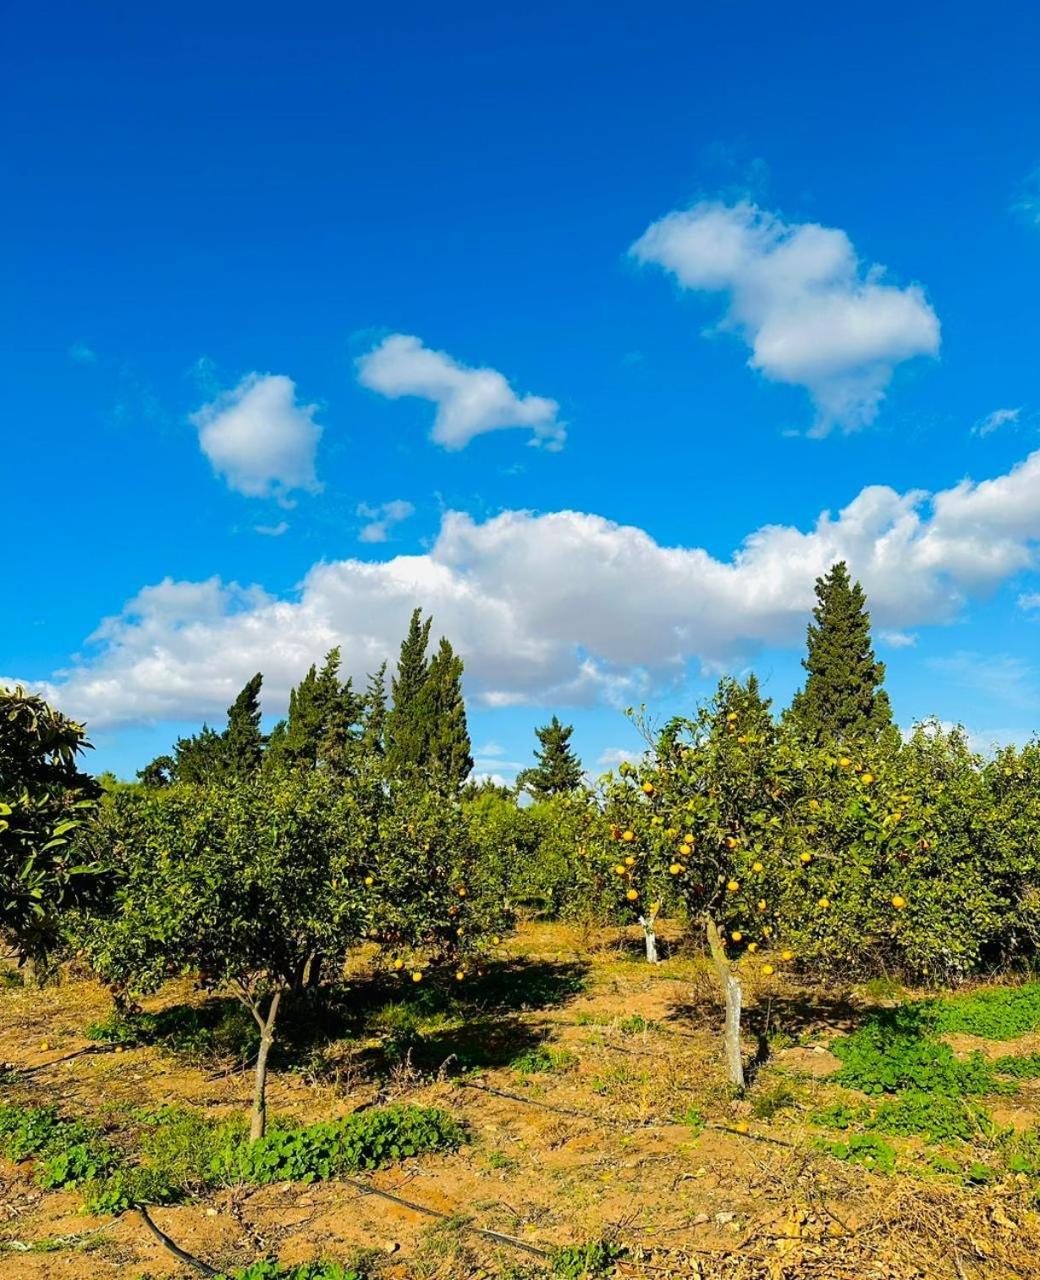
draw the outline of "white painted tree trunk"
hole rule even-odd
[[[659,962],[659,956],[658,952],[654,920],[641,916],[639,922],[643,927],[645,939],[646,957],[648,963],[655,964]]]

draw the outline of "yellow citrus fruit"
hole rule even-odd
[[[747,742],[747,736],[742,734],[737,736],[737,741],[739,744],[743,744]]]
[[[800,861],[804,864],[808,864],[812,859],[812,855],[808,852],[803,852],[800,856]]]
[[[739,718],[736,712],[731,711],[727,715],[725,720],[729,723],[733,723]]]
[[[694,837],[692,832],[686,832],[683,837],[683,843],[692,845],[694,842]]]
[[[630,829],[628,829],[623,832],[621,837],[624,842],[631,842],[635,840],[635,833]]]
[[[626,867],[622,864],[616,864],[614,869],[617,874],[622,875],[626,874]]]
[[[816,811],[820,810],[820,804],[818,800],[812,797],[809,802],[809,806],[811,810]]]
[[[757,874],[761,874],[763,872],[764,868],[763,864],[759,861],[756,861],[752,867],[752,871]]]
[[[413,971],[411,977],[412,977],[412,981],[417,983],[421,981],[423,976],[421,971]]]
[[[364,882],[366,886],[372,886],[374,883],[374,878],[371,876],[366,876]]]
[[[628,856],[625,860],[626,865],[629,867],[635,865],[636,859],[632,856]]]
[[[649,795],[653,794],[655,789],[653,784],[648,781],[642,784],[642,790],[645,794]]]
[[[743,935],[742,935],[741,931],[737,930],[731,932],[731,939],[735,942],[739,943],[742,939]]]
[[[626,891],[626,898],[631,901],[637,900],[639,896],[638,892],[633,888],[631,888]]]
[[[767,903],[765,899],[759,899],[757,903],[757,908],[759,911],[763,911],[766,909]]]
[[[846,756],[843,756],[838,759],[838,763],[839,767],[846,768],[850,766],[852,762],[850,758]]]
[[[767,977],[772,976],[775,972],[774,966],[770,964],[765,964],[762,968],[763,975]]]
[[[821,897],[818,901],[818,906],[824,909],[829,908],[830,904],[830,900],[826,897]]]
[[[670,863],[669,870],[670,874],[675,875],[679,874],[683,869],[683,865],[677,862]]]
[[[899,894],[894,894],[891,900],[891,903],[894,908],[898,910],[905,909],[907,903],[905,898]]]
[[[728,836],[725,840],[726,847],[732,850],[732,849],[736,848],[739,842],[736,837]]]
[[[754,942],[750,942],[747,947],[748,953],[754,954],[757,950],[758,944]]]
[[[492,945],[499,945],[501,942],[501,938],[496,935],[492,937]]]
[[[772,933],[772,927],[767,925],[763,927],[762,932],[765,937],[770,937]]]
[[[465,887],[459,887],[458,892],[458,896],[463,897],[467,896],[467,891]]]
[[[678,829],[674,827],[671,827],[667,829],[665,834],[670,838],[674,838],[678,836]]]
[[[866,772],[861,775],[861,782],[865,785],[870,785],[874,781],[874,777],[870,772]]]
[[[738,881],[732,879],[727,882],[726,888],[730,892],[736,892],[739,890],[740,886]]]
[[[794,952],[790,950],[784,950],[781,954],[781,959],[785,962],[789,962],[794,959]]]
[[[465,974],[463,970],[459,970],[455,972],[455,977],[457,981],[461,981],[465,979]]]

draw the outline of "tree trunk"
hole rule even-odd
[[[647,963],[655,964],[659,962],[659,956],[657,948],[656,935],[654,926],[656,922],[651,918],[640,916],[639,921],[644,930]]]
[[[27,988],[35,988],[40,985],[39,976],[39,971],[35,957],[31,955],[27,955],[23,958],[21,969],[23,986]]]
[[[740,1089],[745,1088],[745,1080],[741,1047],[741,1025],[742,991],[741,985],[725,952],[717,925],[711,917],[707,917],[705,923],[712,960],[716,970],[725,1004],[725,1021],[724,1042],[727,1073],[730,1083]]]
[[[266,1092],[268,1055],[274,1039],[274,1027],[281,998],[281,991],[276,991],[271,998],[266,1019],[257,1019],[261,1030],[261,1034],[255,1070],[253,1104],[250,1128],[250,1142],[256,1141],[264,1136],[266,1128]]]

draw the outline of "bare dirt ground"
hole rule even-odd
[[[225,1189],[186,1204],[153,1209],[154,1219],[180,1246],[218,1268],[240,1267],[267,1255],[289,1264],[319,1258],[346,1260],[371,1249],[370,1271],[389,1280],[484,1280],[540,1274],[545,1254],[562,1245],[609,1238],[628,1246],[618,1275],[743,1280],[887,1280],[1040,1277],[1040,1225],[1031,1187],[1012,1179],[977,1189],[928,1171],[920,1139],[900,1140],[898,1171],[884,1176],[823,1154],[810,1115],[834,1090],[826,1078],[838,1064],[825,1046],[870,1008],[871,1000],[853,990],[802,988],[790,977],[748,983],[748,1052],[763,1059],[746,1097],[734,1100],[722,1082],[716,992],[704,961],[679,949],[654,968],[641,961],[636,938],[594,937],[561,926],[529,925],[503,950],[499,964],[513,986],[513,1010],[471,1027],[452,1026],[424,1037],[422,1052],[387,1062],[371,1029],[329,1040],[274,1071],[270,1094],[271,1115],[313,1122],[389,1099],[440,1105],[466,1122],[471,1139],[457,1154],[412,1160],[354,1181]],[[71,979],[41,990],[0,989],[0,1061],[20,1070],[0,1096],[87,1118],[172,1103],[199,1108],[216,1119],[244,1111],[251,1078],[226,1059],[205,1061],[153,1046],[119,1050],[89,1042],[84,1030],[110,1012],[109,995],[93,982]],[[109,1219],[83,1215],[81,1194],[41,1190],[29,1164],[0,1163],[0,1274],[7,1280],[105,1280],[193,1275],[155,1240],[135,1212]],[[1024,1129],[1039,1123],[1040,1101],[1034,1086],[992,1108],[1000,1122]],[[205,998],[176,982],[145,1006],[155,1010]],[[525,1073],[510,1062],[539,1045],[550,1051],[553,1069]],[[995,1052],[1035,1052],[1040,1038],[1033,1035]],[[365,1186],[389,1192],[422,1210],[366,1194]],[[513,1243],[496,1243],[471,1228],[505,1234]],[[699,1134],[686,1121],[692,1108],[706,1123]],[[969,1037],[958,1037],[957,1050],[980,1046]]]

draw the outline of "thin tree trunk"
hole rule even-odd
[[[717,925],[711,917],[707,917],[705,922],[710,951],[725,1003],[725,1019],[724,1042],[727,1073],[730,1083],[742,1090],[745,1086],[745,1081],[741,1045],[741,1026],[742,992],[741,984],[725,952]]]
[[[268,1055],[274,1039],[274,1027],[282,994],[280,990],[272,994],[266,1018],[262,1019],[255,1013],[261,1032],[260,1041],[255,1070],[253,1104],[250,1128],[250,1142],[256,1141],[264,1136],[266,1128],[266,1092]]]
[[[646,953],[647,963],[655,964],[659,962],[654,919],[641,916],[638,921],[644,929]]]

